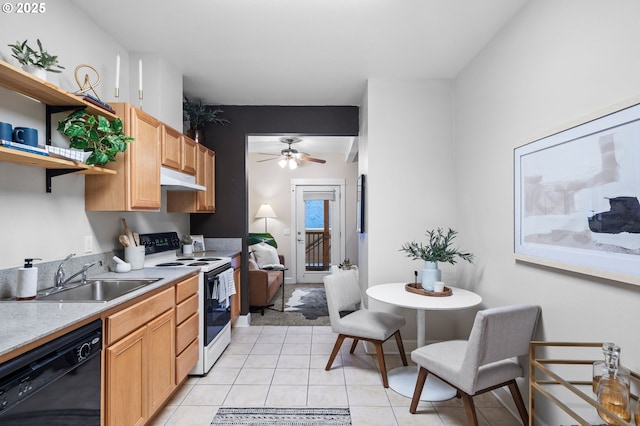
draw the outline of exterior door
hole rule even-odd
[[[295,202],[291,204],[295,206],[295,228],[293,234],[295,238],[295,249],[296,283],[321,283],[324,276],[329,273],[331,264],[339,264],[345,252],[344,213],[344,204],[343,199],[344,185],[325,185],[320,184],[295,184],[293,190]]]

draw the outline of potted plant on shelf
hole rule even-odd
[[[134,141],[134,138],[126,136],[123,130],[123,125],[121,120],[117,118],[110,122],[104,117],[100,115],[96,116],[87,113],[85,109],[79,109],[72,113],[63,120],[59,122],[57,130],[64,135],[69,136],[70,143],[70,147],[85,151],[92,152],[86,161],[87,164],[99,165],[103,165],[110,161],[116,161],[116,154],[125,151],[128,143]]]
[[[21,43],[18,41],[14,44],[7,45],[12,48],[12,57],[18,60],[24,70],[46,81],[46,72],[60,73],[61,69],[65,69],[63,66],[59,65],[58,56],[49,54],[43,47],[41,41],[37,39],[38,50],[35,50],[27,44],[28,39]]]
[[[204,126],[209,123],[220,124],[226,124],[230,122],[226,119],[217,116],[223,112],[220,108],[215,108],[203,104],[201,99],[188,99],[185,95],[183,103],[183,115],[184,121],[189,121],[189,128],[187,135],[193,139],[198,143],[204,143]]]
[[[420,259],[425,261],[425,266],[422,272],[422,285],[425,290],[429,291],[433,291],[433,285],[435,281],[441,281],[441,272],[438,268],[437,262],[446,262],[452,264],[457,262],[456,258],[460,258],[473,264],[473,254],[461,251],[457,248],[452,247],[453,240],[458,233],[450,228],[445,232],[441,227],[435,230],[429,230],[425,233],[429,240],[427,244],[413,242],[404,244],[400,250],[406,252],[407,256],[416,260]]]

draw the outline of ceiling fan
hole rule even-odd
[[[282,150],[280,154],[273,154],[261,153],[261,155],[270,155],[276,157],[256,161],[261,162],[279,159],[278,163],[281,168],[289,167],[291,169],[297,168],[299,164],[298,161],[305,161],[314,162],[322,164],[326,163],[326,160],[317,158],[309,157],[310,154],[299,152],[291,147],[291,146],[302,141],[302,139],[295,137],[284,137],[280,138],[280,142],[288,145],[288,147]]]

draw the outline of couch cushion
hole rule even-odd
[[[265,243],[260,243],[249,246],[250,251],[254,254],[257,263],[260,268],[262,268],[266,265],[270,265],[279,264],[279,258],[277,252],[275,248]]]

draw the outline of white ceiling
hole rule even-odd
[[[452,78],[468,63],[527,0],[186,0],[174,1],[142,0],[71,0],[100,27],[130,51],[158,53],[184,74],[184,92],[191,97],[198,97],[210,104],[243,105],[360,105],[367,79]]]

